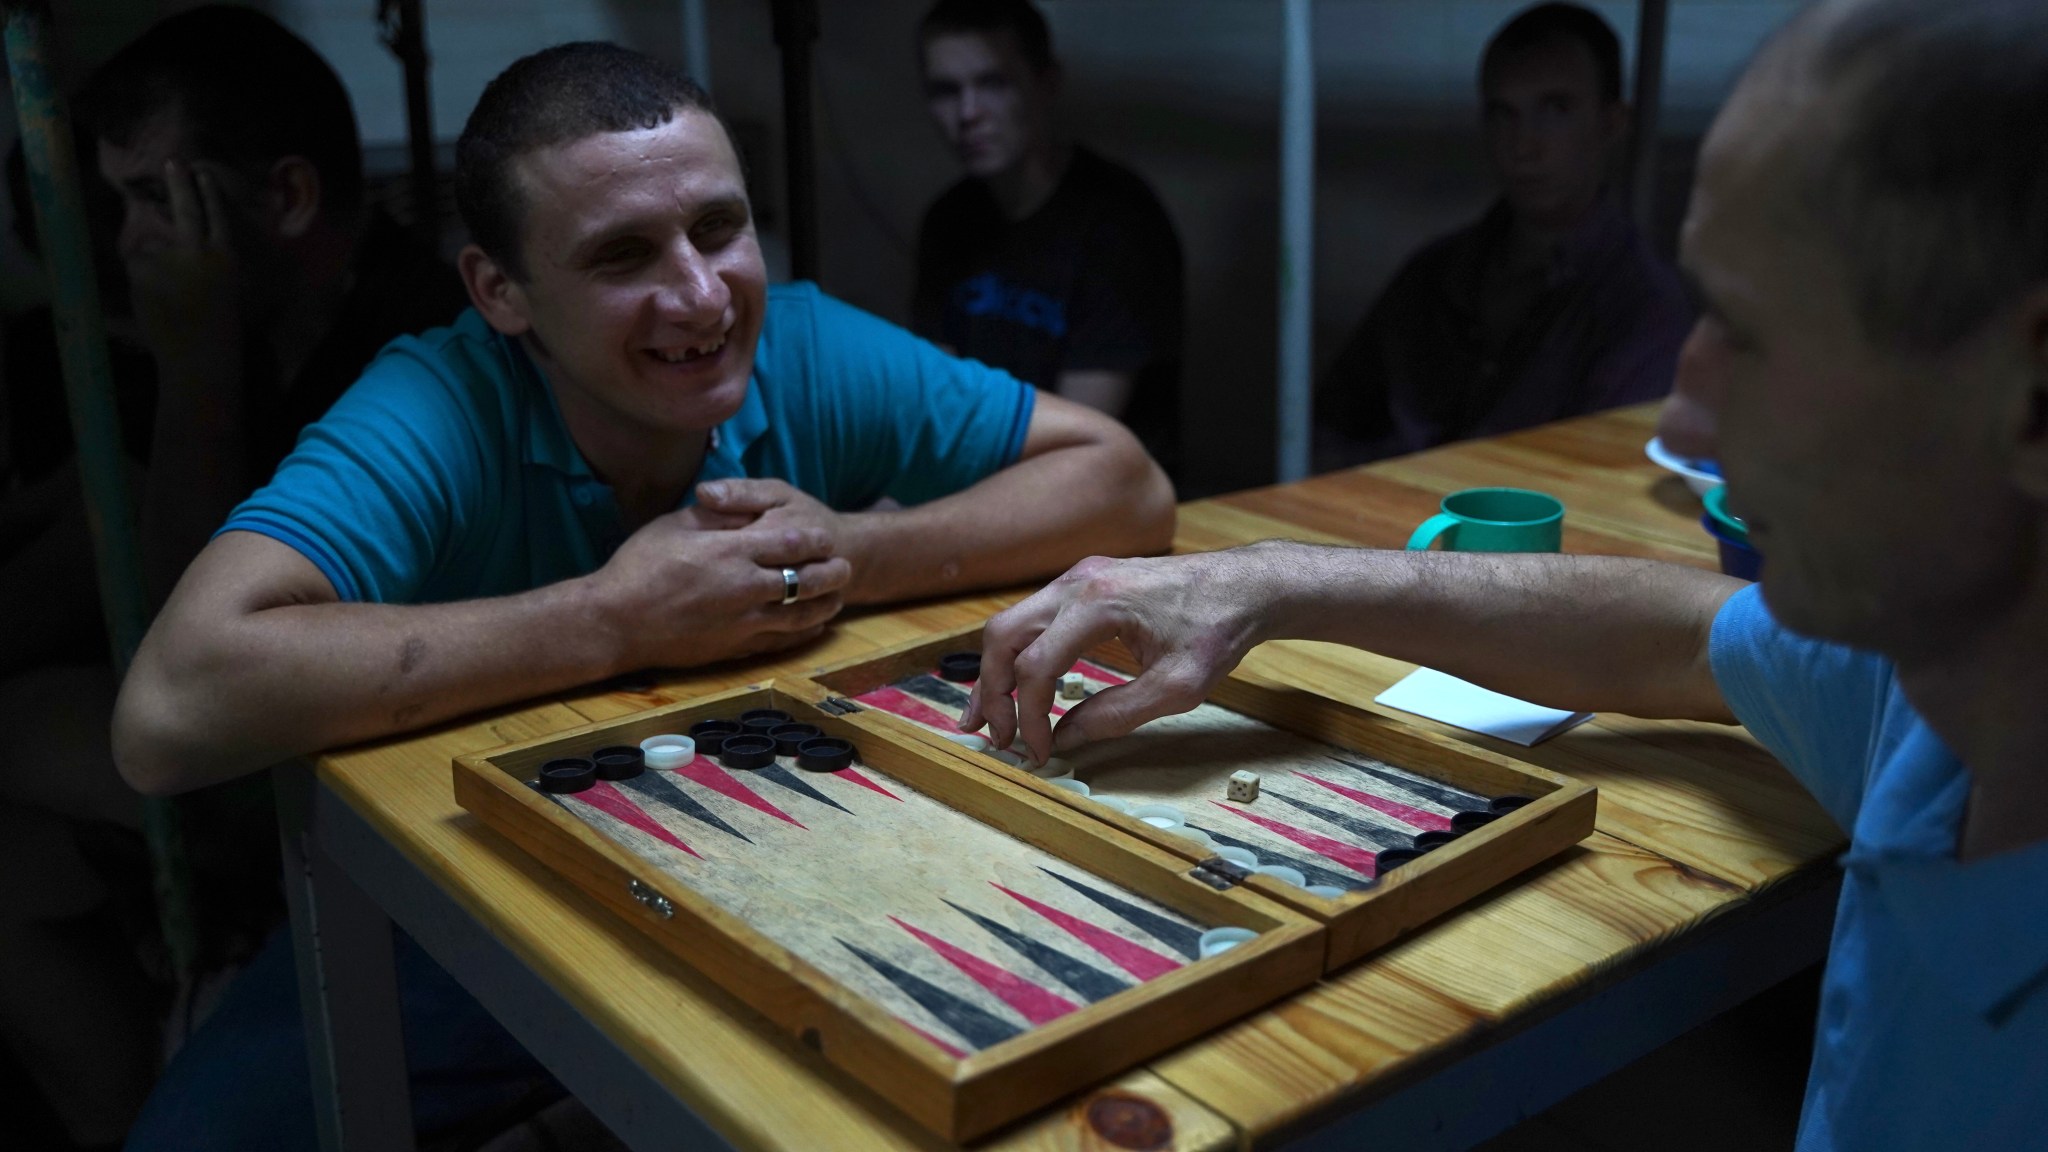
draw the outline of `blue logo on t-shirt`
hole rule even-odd
[[[1047,334],[1057,339],[1063,337],[1067,329],[1064,302],[1037,290],[1008,282],[992,271],[962,281],[951,293],[954,307],[967,316],[995,316]]]

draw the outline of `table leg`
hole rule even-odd
[[[321,1152],[409,1152],[415,1145],[392,944],[391,921],[337,866],[313,835],[315,792],[311,768],[295,763],[274,770],[285,878],[306,1031],[317,1131]]]
[[[320,850],[475,998],[622,1142],[636,1150],[729,1150],[733,1146],[698,1113],[532,969],[342,799],[315,784],[311,835]]]

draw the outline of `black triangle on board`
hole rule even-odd
[[[949,900],[949,905],[1028,960],[1092,1003],[1126,989],[1129,985],[1059,950]]]
[[[1386,765],[1361,763],[1331,754],[1328,759],[1412,794],[1455,811],[1477,808],[1483,810],[1488,807],[1488,799],[1483,796],[1421,778]],[[1385,797],[1399,802],[1399,797]],[[1379,794],[1378,789],[1367,789]]]
[[[1412,847],[1414,832],[1406,832],[1380,825],[1272,791],[1267,794],[1272,797],[1351,833],[1377,849]]]
[[[1135,905],[1041,866],[1043,872],[1164,943],[1190,960],[1199,958],[1199,930],[1163,915]]]
[[[770,781],[807,797],[851,815],[851,811],[823,794],[779,764],[773,764],[753,771],[753,775]]]
[[[956,685],[929,674],[920,674],[899,682],[896,687],[932,703],[951,707],[957,710],[964,709],[970,700],[970,694]]]
[[[1355,874],[1339,873],[1302,859],[1270,849],[1263,845],[1241,840],[1208,828],[1199,828],[1191,823],[1188,827],[1207,833],[1215,844],[1226,847],[1242,848],[1256,855],[1262,865],[1272,864],[1286,866],[1300,871],[1310,885],[1328,885],[1348,890],[1361,890],[1371,887],[1373,882]]]
[[[658,771],[650,771],[631,778],[613,782],[618,786],[629,790],[645,800],[660,804],[674,811],[738,838],[747,843],[753,842]]]
[[[972,1049],[980,1050],[1020,1034],[1022,1029],[897,966],[889,961],[836,937],[837,941],[965,1040]]]

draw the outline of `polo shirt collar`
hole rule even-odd
[[[515,373],[531,400],[534,415],[526,421],[526,434],[522,452],[522,463],[542,466],[572,477],[595,476],[568,430],[551,387],[519,341],[499,335]],[[768,430],[769,417],[756,380],[751,378],[740,408],[712,432],[699,478],[704,481],[745,476],[744,453]]]
[[[522,463],[545,467],[568,476],[593,477],[587,462],[569,434],[552,389],[519,340],[499,335],[513,369],[531,405],[522,452]]]
[[[745,454],[770,426],[767,408],[762,398],[758,373],[750,380],[740,408],[724,422],[714,429],[699,476],[699,482],[745,477]]]
[[[1955,849],[1972,782],[1970,773],[1923,720],[1901,741],[1867,799],[1845,867],[1862,872],[1928,970],[1937,974],[1967,1007],[1996,1027],[2033,995],[2048,992],[2048,841],[1965,864],[1956,860]]]

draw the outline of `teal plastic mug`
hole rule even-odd
[[[1426,550],[1440,538],[1445,550],[1499,552],[1560,552],[1564,507],[1558,499],[1540,492],[1511,488],[1476,488],[1453,493],[1442,498],[1441,512],[1420,524],[1406,545],[1409,550]]]

